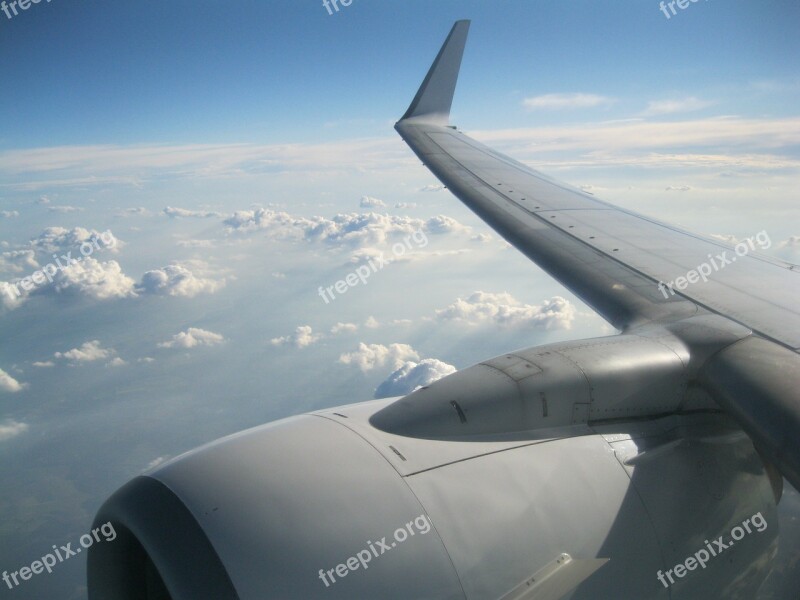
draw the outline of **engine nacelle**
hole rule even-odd
[[[373,401],[286,419],[230,436],[174,459],[123,487],[100,509],[95,523],[113,522],[118,540],[89,548],[88,573],[90,600],[234,600],[341,598],[574,600],[720,597],[751,599],[766,576],[777,546],[778,526],[775,507],[782,479],[760,457],[749,438],[700,386],[710,378],[704,364],[750,331],[717,317],[706,315],[662,327],[656,325],[621,336],[557,344],[513,352],[456,373],[402,398]]]
[[[151,600],[335,598],[462,599],[621,599],[721,597],[752,598],[766,575],[777,544],[777,518],[770,480],[748,437],[723,414],[705,413],[593,425],[577,423],[507,436],[481,434],[448,440],[404,436],[374,428],[371,423],[397,400],[380,400],[294,417],[230,436],[172,460],[120,489],[99,511],[95,523],[112,522],[119,536],[114,542],[90,547],[88,564],[89,600]],[[702,567],[676,569],[701,551]]]
[[[676,337],[670,346],[659,340],[637,335],[619,335],[610,337],[540,346],[506,354],[457,372],[398,400],[374,416],[371,421],[374,427],[402,435],[443,439],[480,434],[509,434],[514,432],[560,427],[593,421],[671,414],[680,408],[686,396],[689,367],[689,352]]]

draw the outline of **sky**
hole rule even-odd
[[[122,2],[43,0],[8,18],[0,6],[0,473],[0,570],[14,570],[86,532],[99,505],[119,486],[149,467],[229,433],[309,410],[397,394],[511,349],[615,333],[608,324],[479,221],[427,172],[391,128],[406,108],[455,19],[473,21],[451,119],[461,130],[521,161],[611,202],[730,241],[768,232],[773,255],[800,262],[797,185],[800,168],[799,4],[788,0],[700,0],[666,15],[655,0],[582,1],[356,0],[332,14],[317,0]],[[85,598],[84,564],[79,557],[10,591],[0,584],[0,598]],[[334,284],[382,255],[387,264],[340,293]],[[17,294],[10,288],[49,265],[52,277]],[[796,526],[797,493],[787,491],[787,531]],[[84,260],[68,269],[57,265],[69,253]]]

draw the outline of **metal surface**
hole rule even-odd
[[[800,483],[800,398],[800,358],[797,354],[758,338],[749,338],[725,349],[708,362],[699,378],[717,401],[740,420],[759,448],[796,488]]]

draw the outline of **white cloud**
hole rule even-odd
[[[6,251],[0,254],[0,271],[10,273],[19,273],[39,268],[39,264],[35,257],[35,252],[31,249],[16,250]]]
[[[213,293],[224,287],[226,281],[199,277],[195,276],[192,271],[179,263],[175,263],[158,269],[147,271],[136,288],[136,292],[151,294],[166,295],[180,297],[193,297],[202,293]]]
[[[19,212],[17,211],[10,211],[2,210],[4,211],[0,211],[0,216],[7,219],[15,218],[19,217]]]
[[[532,305],[521,303],[508,293],[491,293],[476,291],[465,299],[459,298],[450,306],[436,311],[437,318],[441,321],[454,321],[465,322],[476,325],[489,323],[501,326],[529,326],[541,329],[570,329],[576,313],[575,308],[564,298],[556,296],[538,305]]]
[[[776,255],[789,262],[797,264],[800,260],[800,236],[790,236],[789,238],[778,243],[776,247]]]
[[[391,264],[391,259],[385,258],[377,261],[385,252],[373,247],[361,247],[352,253],[350,257],[349,262],[356,265],[367,264],[371,261],[375,261],[376,268],[383,263],[387,264]]]
[[[21,383],[14,378],[3,370],[0,368],[0,391],[4,391],[13,393],[18,392],[24,389],[28,384]]]
[[[91,244],[93,252],[102,250],[117,254],[124,243],[116,238],[110,230],[102,232],[92,229],[88,229],[81,227],[76,227],[70,230],[63,227],[56,227],[45,228],[41,234],[30,242],[30,246],[35,250],[50,254],[71,251],[74,259],[79,256],[81,245],[85,242]],[[87,246],[86,254],[91,254]],[[92,244],[93,240],[97,240],[97,244]]]
[[[392,236],[411,234],[422,226],[422,221],[406,217],[382,215],[375,213],[336,214],[331,220],[323,217],[314,217],[305,230],[305,238],[312,240],[337,245],[351,244],[360,246],[380,244],[384,243]]]
[[[0,306],[6,311],[10,311],[20,307],[28,298],[28,293],[18,286],[5,281],[0,281]]]
[[[433,258],[450,257],[471,253],[471,249],[461,249],[433,251],[415,250],[409,250],[408,245],[402,246],[404,251],[402,254],[395,254],[392,247],[392,252],[388,253],[372,247],[362,247],[352,253],[349,262],[356,265],[365,264],[369,264],[374,271],[379,269],[383,266],[395,263],[407,263],[416,262]],[[427,246],[427,242],[420,247]],[[411,246],[413,249],[413,242]]]
[[[24,275],[25,271],[42,278],[43,283],[33,282],[35,288],[28,293],[17,283],[0,282],[0,291],[3,297],[0,303],[4,309],[11,310],[18,307],[33,293],[70,292],[100,299],[133,295],[130,279],[124,276],[116,261],[101,263],[88,255],[99,251],[118,252],[123,243],[109,230],[101,232],[80,227],[69,229],[61,227],[47,227],[23,249],[7,251],[0,254],[0,271]],[[37,272],[46,261],[45,269],[49,269],[54,282],[52,286]],[[36,252],[44,254],[43,259],[37,259]],[[50,258],[60,252],[60,257]]]
[[[800,160],[794,158],[791,148],[800,144],[800,117],[775,119],[746,119],[738,117],[716,117],[712,118],[666,122],[638,119],[619,122],[471,132],[476,139],[520,160],[535,160],[537,168],[600,166],[635,166],[659,169],[681,167],[723,169],[800,169]],[[542,155],[555,158],[542,163]]]
[[[179,262],[145,272],[139,284],[123,272],[119,263],[114,260],[102,262],[91,256],[83,256],[74,250],[84,244],[91,244],[95,252],[98,248],[91,240],[97,239],[101,249],[116,252],[122,243],[109,231],[101,233],[83,228],[66,229],[59,227],[49,227],[30,243],[31,248],[50,253],[62,252],[69,253],[69,258],[60,258],[59,263],[48,262],[53,269],[51,286],[47,281],[34,287],[31,292],[27,292],[18,285],[0,281],[0,305],[8,311],[20,306],[30,294],[49,294],[62,293],[88,297],[97,300],[133,297],[142,294],[166,295],[177,297],[193,297],[202,293],[214,293],[226,285],[225,279],[214,279],[204,275],[208,266],[204,261],[198,260]],[[33,249],[7,251],[0,254],[0,271],[11,271],[18,272],[41,268]]]
[[[17,181],[10,189],[39,190],[56,185],[65,186],[104,186],[110,184],[141,185],[142,173],[167,176],[178,174],[182,177],[203,178],[238,175],[267,167],[276,173],[303,173],[306,177],[352,168],[356,156],[359,169],[374,169],[385,168],[388,156],[396,156],[398,144],[396,139],[387,135],[385,138],[348,140],[317,144],[202,144],[166,145],[160,144],[59,146],[44,148],[30,148],[3,152],[0,170],[4,175]],[[58,178],[53,178],[51,173],[58,173]]]
[[[367,196],[362,196],[360,203],[360,207],[365,208],[384,208],[388,205],[380,199]]]
[[[462,224],[455,219],[444,215],[439,215],[426,220],[424,228],[426,232],[434,234],[457,233],[471,233],[471,228]]]
[[[417,191],[421,192],[436,192],[444,190],[445,186],[442,184],[429,184],[424,186]]]
[[[472,250],[465,248],[460,249],[433,251],[414,251],[401,256],[397,256],[392,259],[392,262],[406,263],[423,261],[428,259],[456,257],[471,253]]]
[[[120,215],[126,217],[130,216],[148,216],[152,213],[144,207],[131,207],[124,209]]]
[[[689,186],[667,186],[664,191],[677,191],[682,192],[691,191],[692,188]]]
[[[0,423],[0,441],[4,441],[12,438],[25,432],[29,429],[29,424],[8,419]]]
[[[259,208],[260,209],[236,211],[224,221],[228,232],[247,233],[261,230],[268,231],[282,237],[294,237],[302,233],[302,229],[308,220],[298,217],[294,217],[288,213],[281,211],[275,211],[271,209]]]
[[[596,94],[574,93],[553,93],[523,99],[523,106],[530,110],[555,110],[566,109],[589,108],[600,106],[608,105],[614,102],[614,99]]]
[[[453,218],[441,215],[425,220],[403,216],[373,213],[360,213],[338,214],[331,218],[316,216],[308,218],[263,208],[251,211],[238,211],[232,216],[224,221],[228,232],[248,233],[258,231],[265,231],[272,237],[278,239],[302,239],[334,245],[350,245],[359,247],[372,246],[382,244],[393,238],[411,235],[421,230],[428,233],[439,234],[469,232],[470,228],[463,225]]]
[[[312,345],[324,337],[320,334],[314,334],[311,326],[305,325],[303,326],[298,326],[293,334],[286,336],[273,338],[270,340],[271,344],[278,346],[285,345],[293,345],[298,348],[303,348]]]
[[[383,398],[406,395],[443,377],[456,372],[456,367],[435,359],[423,359],[419,363],[411,361],[405,363],[398,369],[389,375],[378,387],[375,392],[375,398]]]
[[[32,363],[32,366],[39,368],[47,368],[55,366],[55,363],[52,361],[36,361]]]
[[[180,247],[191,248],[201,248],[206,249],[211,248],[215,248],[224,244],[217,240],[211,239],[191,239],[189,240],[180,240],[176,242],[176,245]]]
[[[275,144],[111,145],[42,147],[3,151],[0,163],[0,178],[15,182],[6,186],[10,190],[40,191],[57,185],[95,188],[111,184],[141,185],[143,177],[195,177],[200,180],[217,177],[239,177],[269,169],[271,173],[310,177],[340,176],[344,173],[390,173],[418,171],[418,161],[402,148],[397,137],[388,135],[378,138],[337,141],[318,144]],[[519,129],[470,132],[477,138],[493,146],[495,141],[521,140],[517,148],[497,147],[521,160],[562,149],[579,151],[570,155],[554,157],[552,163],[560,166],[592,164],[639,164],[667,168],[680,158],[680,165],[695,166],[713,164],[715,168],[723,164],[737,169],[766,165],[771,168],[797,167],[800,162],[790,156],[800,132],[800,117],[760,118],[713,117],[686,121],[666,122],[641,119],[595,124],[556,125],[534,129]],[[680,149],[680,156],[613,156],[622,148],[659,148],[667,146]],[[696,156],[684,149],[699,145],[715,145],[710,156]],[[780,148],[783,155],[762,155],[758,148]]]
[[[356,366],[364,372],[389,364],[393,370],[399,369],[405,361],[419,360],[420,356],[410,345],[395,343],[388,346],[377,344],[368,344],[361,342],[355,352],[341,354],[338,361],[342,364]]]
[[[164,214],[172,218],[200,218],[221,217],[223,214],[212,211],[193,210],[167,206],[163,210]]]
[[[123,360],[123,359],[119,357],[115,357],[105,365],[108,367],[117,367],[127,365],[127,362]]]
[[[338,322],[331,328],[330,333],[335,335],[336,334],[344,332],[345,333],[352,333],[358,330],[358,325],[354,323],[346,323]]]
[[[225,340],[222,335],[198,328],[188,328],[188,329],[173,336],[172,340],[158,344],[159,347],[168,348],[183,348],[187,349],[199,346],[212,346],[223,343]]]
[[[93,340],[83,343],[80,347],[72,349],[66,352],[57,352],[54,354],[55,358],[67,360],[74,364],[77,364],[114,358],[116,351],[111,348],[103,348],[99,340]]]
[[[106,300],[116,298],[135,297],[134,280],[123,273],[119,264],[114,260],[100,262],[93,258],[88,257],[57,272],[54,277],[53,285],[49,288],[41,288],[41,293],[47,293],[47,289],[51,289],[58,293],[76,294],[86,296],[98,300]]]
[[[365,320],[364,325],[365,327],[370,329],[374,329],[379,328],[380,324],[377,319],[373,316],[370,316]]]
[[[683,98],[663,99],[649,102],[647,107],[642,114],[644,116],[654,116],[690,112],[709,107],[715,104],[715,102],[702,100],[695,97],[685,97]]]
[[[61,214],[67,213],[82,212],[84,209],[80,207],[76,207],[67,205],[63,205],[61,206],[49,206],[48,209],[49,212],[58,213],[63,213]]]

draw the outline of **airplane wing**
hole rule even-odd
[[[741,325],[753,334],[708,357],[698,369],[694,380],[739,420],[763,452],[773,460],[796,487],[800,484],[800,320],[796,302],[800,295],[800,274],[795,266],[755,252],[770,241],[765,232],[735,246],[672,226],[611,204],[547,176],[476,141],[449,124],[449,115],[470,21],[456,22],[409,108],[395,128],[422,161],[451,192],[508,241],[623,332],[645,325],[674,323],[699,315],[718,315],[731,324]],[[702,339],[694,340],[694,355],[702,355]]]
[[[800,295],[800,273],[795,272],[792,265],[753,253],[760,243],[735,246],[692,233],[602,201],[578,189],[552,179],[476,141],[447,124],[447,120],[469,25],[469,21],[457,22],[405,115],[396,125],[396,129],[425,165],[462,201],[508,241],[572,291],[616,327],[623,330],[648,321],[672,321],[703,312],[719,313],[788,348],[800,349],[800,315],[796,309],[796,300]],[[687,275],[698,282],[688,282]]]

